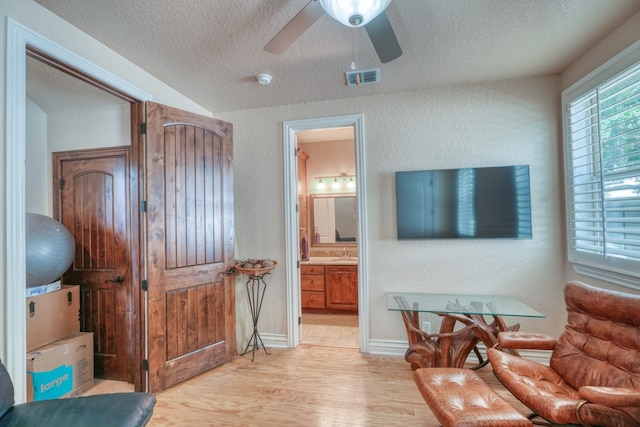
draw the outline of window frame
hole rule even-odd
[[[630,268],[629,263],[634,261],[615,259],[577,252],[574,247],[573,230],[573,220],[571,212],[573,212],[572,187],[573,166],[572,166],[569,111],[572,102],[581,98],[588,93],[605,84],[620,74],[629,69],[640,64],[640,39],[626,49],[563,91],[561,95],[564,166],[565,194],[565,206],[567,257],[568,261],[576,272],[584,275],[635,289],[640,291],[640,260],[638,265]]]

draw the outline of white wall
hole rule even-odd
[[[640,39],[640,12],[630,18],[627,22],[592,48],[565,70],[561,74],[561,91],[569,87],[635,42]]]
[[[27,195],[25,202],[25,206],[26,212],[36,213],[44,215],[50,215],[51,190],[49,174],[46,173],[50,170],[48,159],[47,140],[47,114],[29,99],[27,99],[26,153],[26,160],[25,164],[26,174],[25,191]]]
[[[378,341],[407,339],[399,316],[386,310],[386,291],[410,291],[497,293],[515,295],[550,317],[543,320],[518,319],[525,328],[558,332],[564,320],[561,295],[564,278],[561,202],[559,170],[558,78],[550,77],[517,81],[443,88],[416,92],[225,113],[215,115],[234,124],[234,142],[236,237],[239,254],[244,257],[270,257],[280,261],[284,260],[283,136],[281,131],[282,121],[361,113],[365,115],[365,144],[369,254],[371,340]],[[400,170],[496,165],[529,164],[531,168],[534,237],[530,240],[426,241],[397,241],[395,234],[395,171]],[[284,268],[273,270],[261,320],[262,331],[277,334],[286,334],[286,301]]]
[[[48,147],[50,152],[120,146],[131,145],[130,104],[121,100],[121,103],[110,107],[69,111],[58,113],[49,114],[48,136],[49,140]]]
[[[320,193],[316,189],[318,181],[313,177],[330,176],[336,176],[342,173],[349,175],[355,175],[355,144],[353,140],[346,140],[342,141],[333,141],[309,143],[298,145],[310,156],[306,163],[307,169],[307,190],[308,194]],[[321,193],[335,193],[336,191],[330,191],[332,181],[324,180],[326,186],[326,190]],[[341,192],[349,192],[349,190],[341,189]]]

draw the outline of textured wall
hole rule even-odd
[[[544,320],[517,319],[528,328],[559,332],[564,316],[561,294],[564,281],[564,263],[559,166],[558,78],[550,77],[508,82],[452,87],[423,91],[221,114],[217,116],[234,123],[236,230],[237,246],[240,256],[271,257],[284,262],[284,194],[282,121],[360,113],[365,115],[365,145],[369,258],[370,320],[372,340],[400,340],[405,338],[399,315],[386,311],[386,294],[389,290],[412,291],[494,293],[515,295],[550,317]],[[530,164],[533,217],[533,240],[422,241],[397,241],[395,233],[395,171],[400,170],[498,165]],[[261,324],[263,332],[286,334],[286,294],[284,264],[272,273]]]
[[[342,173],[349,175],[356,175],[355,164],[355,146],[353,140],[347,140],[343,141],[333,141],[316,143],[300,144],[299,146],[310,156],[306,163],[307,169],[307,191],[309,194],[318,193],[336,193],[330,187],[332,182],[325,180],[326,187],[325,191],[316,191],[317,181],[312,178],[316,177],[340,175]],[[340,192],[348,192],[349,190],[341,188]]]

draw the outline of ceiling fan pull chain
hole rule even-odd
[[[358,32],[357,30],[352,32],[352,54],[351,71],[356,70],[357,66],[358,58],[357,59],[358,51]]]

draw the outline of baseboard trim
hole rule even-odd
[[[404,357],[408,345],[406,341],[390,340],[370,340],[368,344],[369,354],[376,355],[395,356]],[[522,358],[538,362],[548,366],[552,352],[548,350],[520,350],[519,353]],[[280,334],[275,334],[265,333],[260,335],[267,348],[289,348],[287,336]],[[486,353],[486,348],[481,342],[477,347],[484,356]],[[469,363],[476,363],[475,355],[472,352],[469,357]]]
[[[261,337],[264,344],[267,348],[289,348],[288,339],[286,335],[280,334],[264,333],[260,333],[260,337]]]

